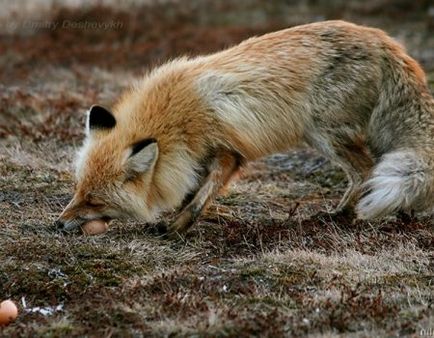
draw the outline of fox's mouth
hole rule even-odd
[[[65,231],[70,231],[79,227],[85,223],[86,221],[85,219],[81,218],[76,218],[74,219],[68,220],[64,220],[60,219],[56,220],[54,225],[58,229],[56,230]]]
[[[102,216],[104,217],[99,217],[92,219],[87,219],[80,217],[74,219],[63,221],[65,220],[58,219],[55,223],[56,228],[61,231],[70,231],[75,229],[81,226],[90,221],[95,220],[101,220],[107,223],[111,222],[114,219],[108,216]]]

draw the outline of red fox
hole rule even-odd
[[[88,113],[85,141],[77,160],[75,195],[58,220],[60,228],[71,229],[93,219],[110,219],[128,217],[154,222],[161,212],[178,208],[179,214],[167,230],[172,233],[185,231],[195,222],[208,203],[215,197],[245,163],[278,152],[282,152],[301,144],[309,145],[342,167],[348,176],[349,186],[337,208],[339,212],[353,209],[360,219],[372,219],[396,212],[431,211],[434,205],[434,100],[430,93],[423,71],[401,46],[381,30],[364,27],[342,21],[327,21],[299,26],[251,38],[233,47],[211,55],[173,60],[155,69],[124,93],[110,111],[100,106],[93,106]]]

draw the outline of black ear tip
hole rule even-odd
[[[109,129],[113,128],[116,124],[116,120],[112,113],[110,111],[103,107],[98,105],[94,105],[90,108],[89,113],[89,128],[92,129]]]
[[[145,139],[134,144],[133,143],[131,156],[135,155],[136,154],[142,150],[142,149],[151,144],[157,142],[155,138],[147,138],[149,139]]]

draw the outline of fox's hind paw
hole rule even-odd
[[[312,216],[313,218],[322,220],[328,222],[332,222],[345,223],[352,222],[356,219],[356,215],[354,211],[354,208],[350,207],[347,207],[342,209],[338,209],[332,212],[328,212],[322,211],[317,213]]]
[[[408,224],[416,220],[415,212],[412,210],[408,212],[401,210],[400,209],[397,213],[397,218],[405,224]]]

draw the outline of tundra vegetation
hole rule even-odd
[[[385,219],[373,222],[333,219],[325,213],[336,206],[346,187],[346,178],[342,171],[309,149],[300,149],[252,163],[230,187],[226,195],[219,197],[185,238],[177,240],[160,239],[156,228],[145,224],[114,222],[106,234],[95,237],[58,233],[52,224],[71,197],[73,189],[72,162],[75,151],[83,138],[84,112],[93,103],[110,105],[123,88],[149,68],[177,55],[212,52],[238,42],[249,36],[317,20],[340,18],[382,28],[407,46],[408,52],[422,64],[434,91],[434,9],[429,1],[370,1],[361,2],[321,1],[208,1],[126,2],[120,5],[113,1],[91,1],[80,7],[71,7],[75,2],[64,0],[53,3],[17,1],[2,5],[0,16],[0,300],[10,298],[19,304],[20,315],[14,323],[0,330],[0,336],[237,336],[330,336],[347,335],[363,337],[409,335],[417,336],[434,330],[434,226],[426,219]],[[52,313],[40,313],[35,307],[50,308]]]

